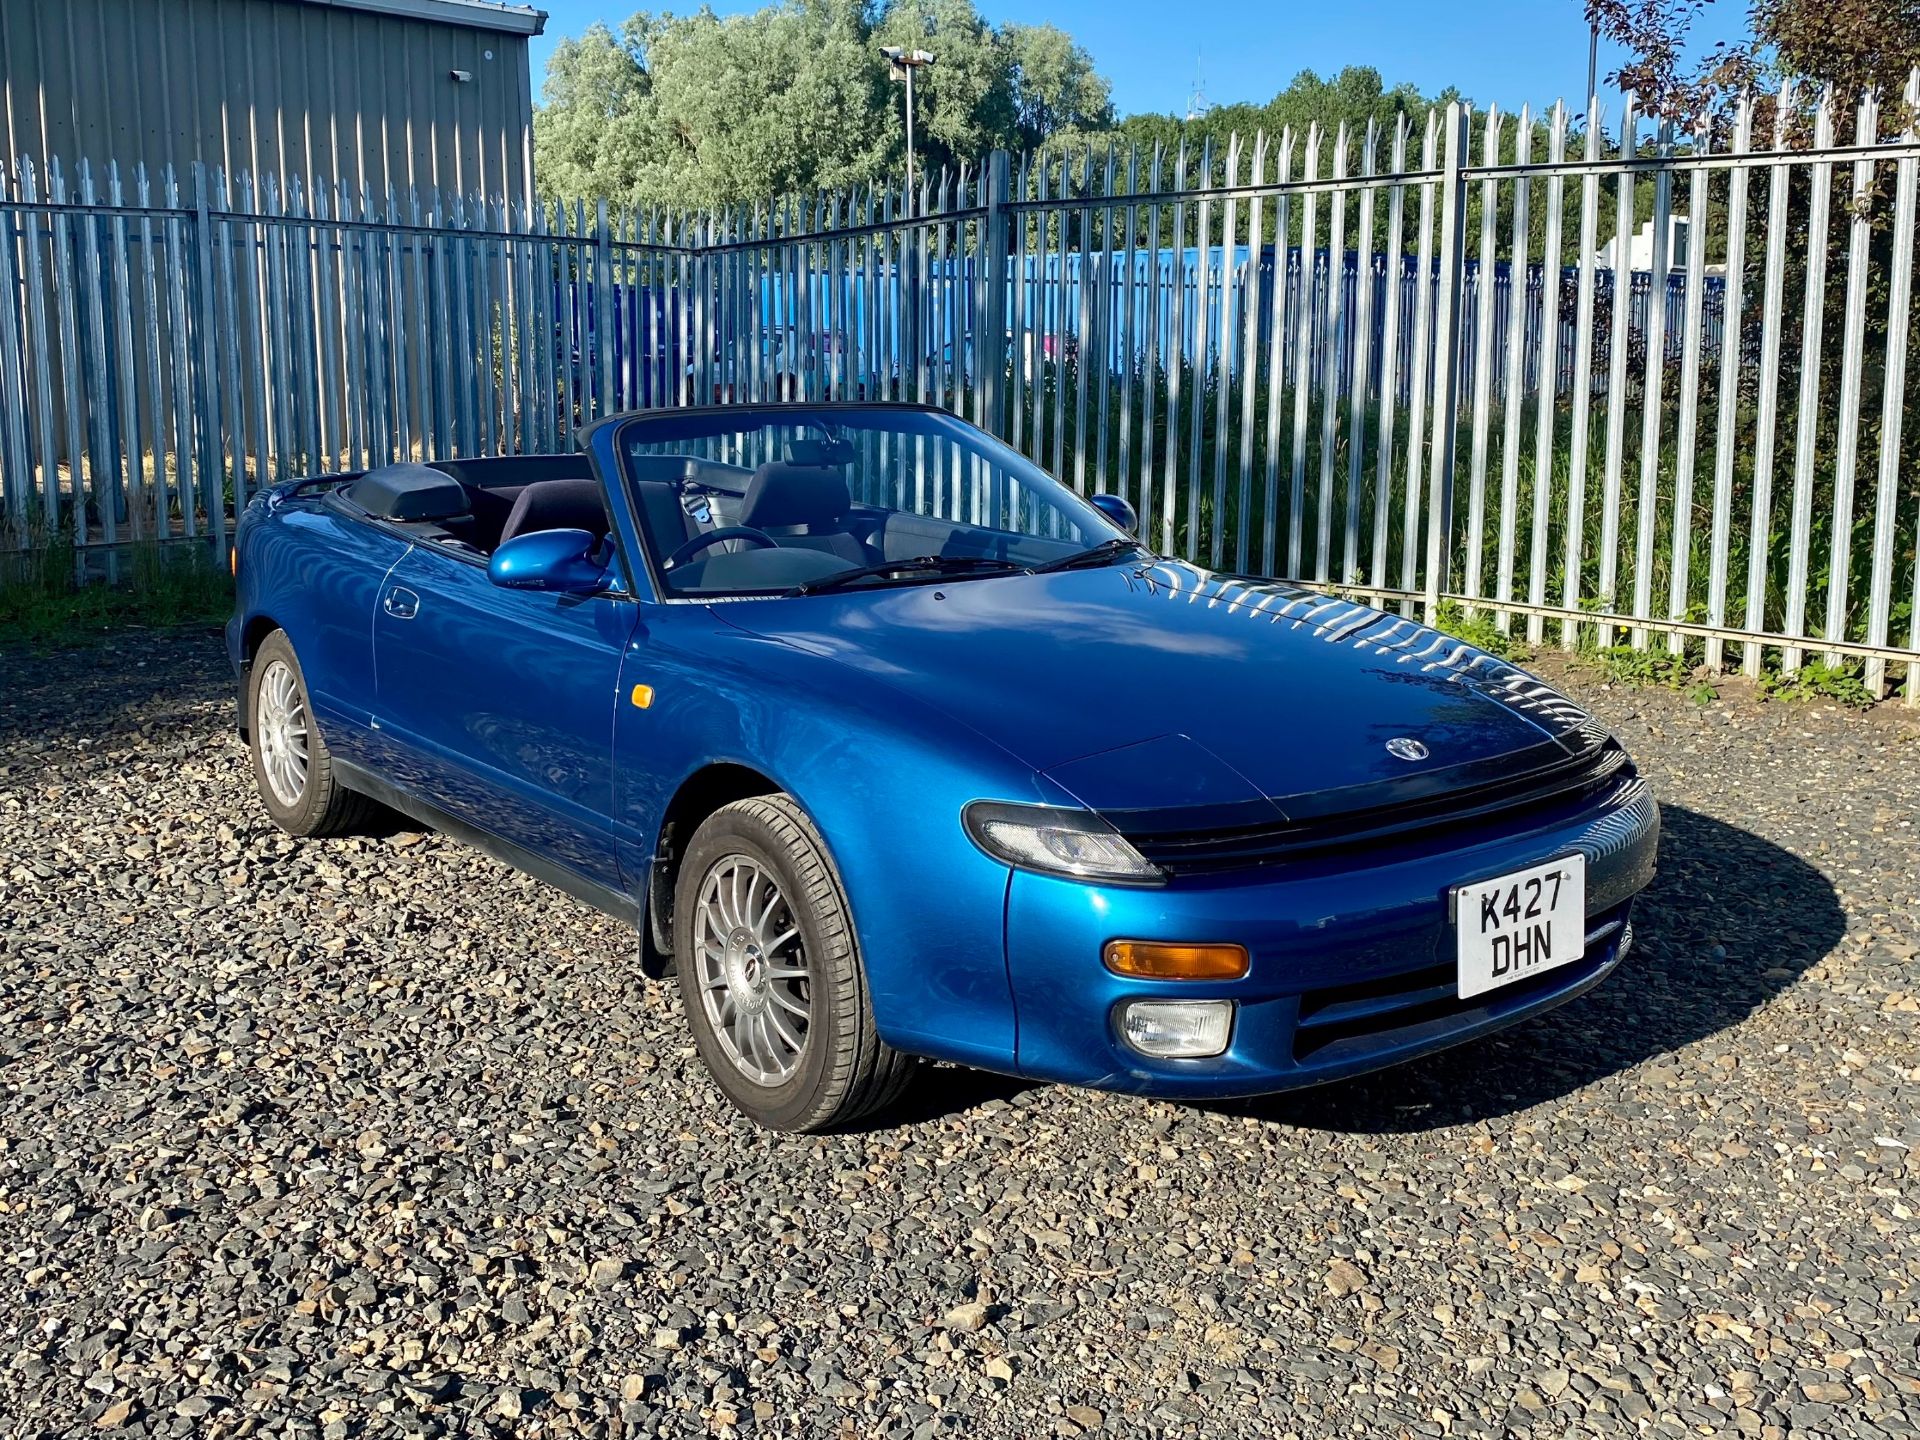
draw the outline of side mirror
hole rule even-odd
[[[588,531],[577,529],[556,529],[520,534],[500,545],[489,559],[488,574],[493,583],[505,588],[562,593],[582,593],[596,591],[605,586],[607,566],[596,556],[600,544]]]
[[[1111,522],[1129,535],[1137,534],[1139,521],[1133,506],[1118,494],[1100,493],[1088,497],[1091,504]]]

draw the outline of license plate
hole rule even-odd
[[[1585,856],[1573,855],[1494,878],[1459,886],[1454,889],[1454,910],[1458,935],[1457,993],[1460,998],[1470,998],[1580,959],[1585,954]]]

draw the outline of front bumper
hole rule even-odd
[[[1018,1015],[1018,1067],[1024,1075],[1133,1093],[1196,1097],[1250,1095],[1301,1087],[1377,1069],[1486,1034],[1564,1002],[1601,981],[1624,957],[1630,937],[1632,899],[1654,876],[1660,816],[1649,786],[1634,779],[1602,807],[1576,820],[1451,848],[1445,845],[1183,881],[1148,890],[1090,886],[1023,872],[1014,875],[1007,910],[1008,956]],[[1467,1001],[1454,995],[1455,931],[1447,909],[1451,887],[1578,851],[1587,857],[1588,950],[1583,959]],[[1232,999],[1238,1006],[1227,1052],[1209,1059],[1149,1059],[1120,1039],[1119,1011],[1127,1001],[1143,999]],[[1251,954],[1249,974],[1237,981],[1198,983],[1127,979],[1106,971],[1099,956],[1111,939],[1241,943]]]

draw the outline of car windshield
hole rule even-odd
[[[623,425],[617,442],[650,552],[651,568],[666,595],[684,598],[817,593],[824,590],[987,578],[1054,566],[1086,553],[1089,563],[1112,563],[1130,551],[1123,533],[1091,505],[1010,448],[951,414],[907,407],[786,405],[642,416]]]

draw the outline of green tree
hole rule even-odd
[[[1643,103],[1669,115],[1690,119],[1723,107],[1731,95],[1767,70],[1834,86],[1839,104],[1847,107],[1868,89],[1891,101],[1901,95],[1912,69],[1920,63],[1920,7],[1911,0],[1752,0],[1748,7],[1749,35],[1741,41],[1719,45],[1698,60],[1688,57],[1687,45],[1694,22],[1709,0],[1584,0],[1587,17],[1603,35],[1628,50],[1628,60],[1612,78],[1638,94]]]
[[[646,111],[652,82],[640,60],[636,21],[628,21],[617,35],[604,24],[595,23],[581,37],[561,39],[550,59],[544,87],[545,102],[536,121],[536,167],[544,187],[552,194],[630,199],[640,162],[641,115]]]
[[[1149,114],[1129,116],[1118,126],[1123,138],[1148,153],[1158,143],[1170,156],[1184,139],[1191,153],[1211,138],[1216,153],[1223,153],[1230,135],[1237,132],[1245,143],[1259,130],[1274,138],[1289,127],[1302,140],[1313,123],[1332,135],[1343,121],[1355,137],[1363,135],[1369,120],[1377,121],[1386,134],[1401,114],[1422,118],[1430,108],[1461,97],[1451,87],[1430,98],[1408,83],[1388,88],[1379,72],[1369,67],[1347,67],[1329,81],[1306,69],[1263,105],[1245,103],[1217,106],[1194,118]]]
[[[1054,26],[988,26],[971,0],[783,0],[760,10],[724,19],[706,8],[688,16],[636,14],[616,32],[600,25],[557,46],[535,122],[536,172],[546,193],[692,208],[759,202],[790,193],[872,184],[900,173],[904,156],[903,105],[878,48],[884,44],[909,44],[934,51],[938,63],[916,76],[916,143],[926,171],[972,163],[994,148],[1027,148],[1066,132],[1102,128],[1113,123],[1109,89],[1083,48]]]
[[[1013,97],[1005,60],[993,31],[969,0],[899,0],[878,20],[872,44],[928,49],[936,55],[936,63],[919,71],[915,78],[917,162],[929,173],[971,162],[1004,142],[1013,124]],[[891,115],[898,116],[903,101],[895,87],[884,97]]]
[[[1012,129],[1007,138],[1015,148],[1035,149],[1057,136],[1109,129],[1113,122],[1109,83],[1094,70],[1090,55],[1063,31],[1051,25],[1009,25],[1002,29],[998,37],[1012,92]]]
[[[723,19],[707,8],[689,16],[636,14],[615,34],[601,26],[557,47],[536,124],[536,172],[548,193],[602,196],[626,202],[704,208],[818,188],[839,188],[871,180],[883,171],[899,140],[887,104],[885,70],[872,62],[868,16],[860,0],[801,0]]]
[[[1091,145],[1102,165],[1108,144],[1118,151],[1116,184],[1124,190],[1128,152],[1138,151],[1137,185],[1144,190],[1152,182],[1151,159],[1157,147],[1161,154],[1160,187],[1172,188],[1177,155],[1184,144],[1188,187],[1202,184],[1201,167],[1211,145],[1210,178],[1216,184],[1225,182],[1228,147],[1235,134],[1243,146],[1239,180],[1251,179],[1251,148],[1256,136],[1264,131],[1270,143],[1265,179],[1276,179],[1278,158],[1271,147],[1289,129],[1296,141],[1292,175],[1301,176],[1309,127],[1318,124],[1325,135],[1320,157],[1321,174],[1331,173],[1331,147],[1342,123],[1348,127],[1348,165],[1357,168],[1368,122],[1378,122],[1377,163],[1383,168],[1390,163],[1392,129],[1403,114],[1415,125],[1408,163],[1417,167],[1425,117],[1433,108],[1462,97],[1451,88],[1429,98],[1409,83],[1387,88],[1379,72],[1368,67],[1347,67],[1330,81],[1304,70],[1265,104],[1241,103],[1217,106],[1191,118],[1151,112],[1127,116],[1108,134],[1072,132],[1050,143],[1050,152],[1066,148],[1072,155]],[[1280,208],[1268,203],[1261,216],[1262,240],[1273,240]],[[1304,208],[1294,204],[1289,215],[1290,243],[1300,243]],[[1235,220],[1237,238],[1247,240],[1251,210],[1241,206]],[[1187,243],[1197,243],[1197,211],[1190,206],[1185,217]],[[1172,209],[1161,206],[1162,235],[1172,235]],[[1135,224],[1143,235],[1151,217],[1142,212]]]
[[[1889,99],[1902,93],[1912,68],[1920,64],[1920,7],[1911,0],[1756,0],[1751,13],[1756,36],[1796,73],[1831,82],[1847,100],[1870,88]]]

